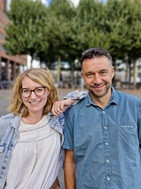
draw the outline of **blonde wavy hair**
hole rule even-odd
[[[43,86],[47,87],[47,88],[50,92],[48,96],[46,105],[44,107],[43,111],[43,115],[44,115],[50,112],[54,102],[58,100],[58,96],[56,87],[54,85],[54,80],[53,80],[51,72],[47,69],[43,68],[33,68],[28,70],[27,70],[17,77],[17,78],[14,85],[13,90],[11,101],[11,104],[9,108],[10,112],[14,113],[14,115],[19,115],[21,112],[23,117],[27,117],[29,113],[27,108],[24,104],[21,97],[20,91],[22,87],[22,81],[25,76],[29,77],[31,80],[37,83],[42,85]]]

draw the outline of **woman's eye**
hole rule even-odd
[[[45,89],[41,88],[36,89],[37,92],[41,92]]]
[[[29,90],[23,90],[23,93],[29,93],[31,91]]]

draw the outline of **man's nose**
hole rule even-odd
[[[95,74],[94,81],[95,84],[100,84],[101,82],[101,76],[99,74]]]

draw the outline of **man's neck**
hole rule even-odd
[[[98,97],[94,96],[90,91],[90,95],[95,104],[103,109],[104,109],[110,100],[111,96],[111,90],[112,92],[111,88],[110,88],[107,93],[107,94],[101,97]]]

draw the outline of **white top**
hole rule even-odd
[[[52,128],[48,126],[49,115],[45,115],[38,123],[34,125],[30,125],[26,124],[21,121],[19,129],[19,139],[13,151],[12,157],[11,161],[6,182],[6,189],[48,189],[51,187],[57,176],[59,171],[59,156],[61,144],[60,141],[60,135],[57,131]]]

